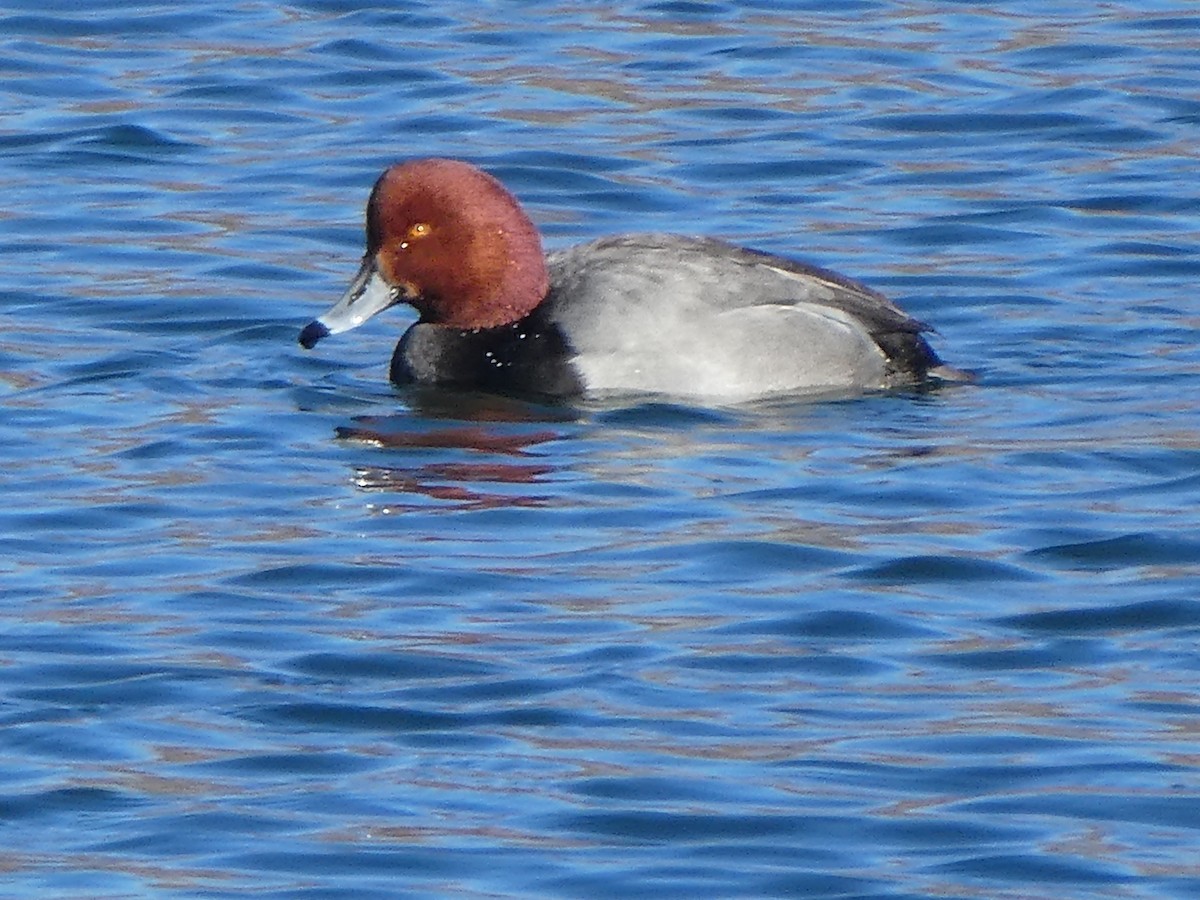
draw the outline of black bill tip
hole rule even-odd
[[[306,325],[299,334],[299,342],[302,347],[306,349],[311,349],[322,339],[329,336],[330,332],[328,328],[318,320],[314,320]]]

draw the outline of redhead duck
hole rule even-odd
[[[408,303],[420,313],[394,349],[390,370],[391,381],[553,397],[614,392],[637,392],[734,401],[784,393],[857,392],[969,377],[943,363],[921,335],[929,329],[879,293],[834,272],[708,238],[638,233],[607,237],[544,255],[538,230],[512,195],[498,180],[466,162],[424,158],[391,166],[375,183],[366,210],[366,254],[347,292],[329,311],[302,329],[299,343],[309,349],[326,336],[349,330],[397,303]]]

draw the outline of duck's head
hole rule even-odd
[[[421,159],[394,165],[381,174],[371,193],[366,212],[366,251],[360,269],[344,295],[329,311],[303,328],[299,339],[304,348],[312,348],[321,338],[357,327],[371,317],[402,301],[418,310],[422,322],[469,330],[491,328],[518,320],[533,310],[546,297],[549,281],[539,233],[516,199],[496,179],[466,162],[444,159]]]

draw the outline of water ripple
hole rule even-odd
[[[3,13],[0,287],[3,468],[0,757],[6,889],[21,897],[835,897],[1189,897],[1199,895],[1196,721],[1200,351],[1196,347],[1198,14],[1175,0],[1119,6],[1067,4],[626,2],[362,6],[338,0],[82,11],[57,0]],[[412,155],[462,155],[491,169],[517,192],[553,247],[618,230],[680,230],[717,235],[831,266],[868,281],[938,328],[937,347],[981,376],[974,388],[709,409],[639,397],[557,406],[388,386],[384,364],[406,319],[399,310],[314,356],[295,346],[296,329],[340,293],[362,251],[362,203],[382,165]]]

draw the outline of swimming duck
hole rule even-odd
[[[392,306],[406,302],[420,314],[399,340],[389,367],[392,381],[546,397],[632,392],[732,401],[789,393],[855,392],[969,379],[967,374],[944,364],[921,334],[930,329],[876,291],[832,271],[711,238],[652,233],[612,235],[544,255],[539,232],[516,199],[498,180],[469,163],[448,159],[419,159],[390,166],[375,183],[366,210],[366,254],[345,295],[326,313],[303,328],[298,340],[308,350],[323,338],[352,329]]]

